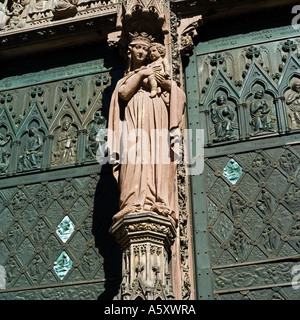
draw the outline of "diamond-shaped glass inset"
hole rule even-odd
[[[223,170],[223,176],[227,178],[228,179],[230,183],[235,184],[237,184],[236,183],[242,174],[242,168],[235,160],[231,158],[227,163]]]
[[[75,224],[74,226],[74,224],[68,216],[65,216],[58,226],[56,232],[56,233],[63,242],[65,243],[69,238],[74,231]]]
[[[68,272],[72,267],[72,261],[68,255],[65,251],[63,251],[54,263],[54,268],[53,268],[56,273],[61,280],[65,277]]]

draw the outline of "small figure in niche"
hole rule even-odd
[[[40,165],[42,157],[42,150],[43,142],[42,138],[38,132],[37,128],[34,127],[29,129],[28,134],[29,137],[25,146],[23,155],[20,156],[20,161],[18,166],[19,170],[36,168]]]
[[[12,137],[8,136],[5,139],[5,135],[1,133],[0,134],[0,173],[4,173],[8,167],[9,162],[8,161],[9,155],[10,157],[10,152],[6,150],[5,151],[5,146],[10,142],[11,138]]]
[[[63,122],[62,126],[62,130],[57,140],[57,150],[53,153],[54,159],[53,163],[61,164],[65,164],[75,162],[76,156],[76,150],[77,136],[76,132],[72,133],[71,121],[67,120]]]
[[[266,99],[262,98],[264,97],[264,91],[262,90],[257,90],[254,95],[254,100],[250,105],[250,113],[251,117],[250,124],[253,128],[254,130],[255,131],[251,134],[254,135],[260,132],[267,131],[274,131],[272,127],[273,119],[270,114],[271,108],[269,104]]]
[[[291,87],[292,91],[288,96],[286,102],[288,109],[289,125],[291,129],[299,129],[300,127],[300,81],[296,81]]]
[[[217,142],[236,139],[236,135],[234,135],[234,130],[238,129],[238,125],[235,121],[235,113],[232,107],[227,103],[227,98],[223,95],[219,95],[216,101],[217,105],[212,107],[211,116],[212,121],[214,124],[216,138],[215,136],[214,141]]]
[[[89,156],[93,158],[96,156],[97,152],[98,151],[101,157],[105,155],[106,148],[107,134],[106,125],[107,121],[106,121],[105,117],[102,116],[101,111],[97,111],[95,114],[94,120],[90,126],[89,130],[88,141],[88,145],[86,146],[86,150]]]

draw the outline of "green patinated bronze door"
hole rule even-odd
[[[117,210],[117,190],[110,179],[109,169],[100,166],[96,159],[96,149],[105,150],[105,134],[95,137],[106,126],[108,105],[111,91],[120,71],[117,65],[119,58],[103,46],[98,45],[70,50],[64,50],[35,58],[34,68],[32,62],[26,66],[26,58],[16,66],[8,66],[2,70],[4,75],[0,82],[0,249],[1,280],[0,299],[91,299],[112,298],[118,291],[118,278],[120,271],[119,249],[108,232],[112,216]],[[3,275],[6,280],[3,284]]]
[[[196,294],[196,299],[272,299],[289,300],[300,299],[300,290],[291,282],[297,278],[300,253],[300,182],[299,178],[300,158],[300,59],[300,38],[291,26],[287,26],[242,34],[199,43],[190,58],[186,73],[186,89],[188,102],[187,115],[188,128],[205,130],[205,164],[203,174],[190,176],[190,186],[193,227]],[[196,148],[196,141],[192,147]]]

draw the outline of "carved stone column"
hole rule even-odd
[[[152,212],[145,212],[141,213],[135,213],[127,215],[112,226],[110,231],[115,237],[122,249],[122,276],[123,278],[118,296],[114,299],[123,300],[133,300],[137,299],[150,300],[162,299],[163,300],[169,300],[174,298],[172,290],[171,279],[168,266],[170,248],[176,236],[176,230],[172,221],[168,218]]]

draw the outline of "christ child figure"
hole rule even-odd
[[[153,68],[154,69],[156,73],[158,73],[164,77],[164,79],[170,79],[170,68],[169,61],[165,58],[166,50],[164,46],[162,44],[158,43],[152,43],[149,48],[148,51],[148,55],[150,60],[152,61],[148,66]],[[150,95],[151,98],[154,98],[157,94],[161,93],[161,89],[158,85],[157,81],[156,76],[157,75],[153,74],[144,80],[144,83],[149,85],[151,90]]]

